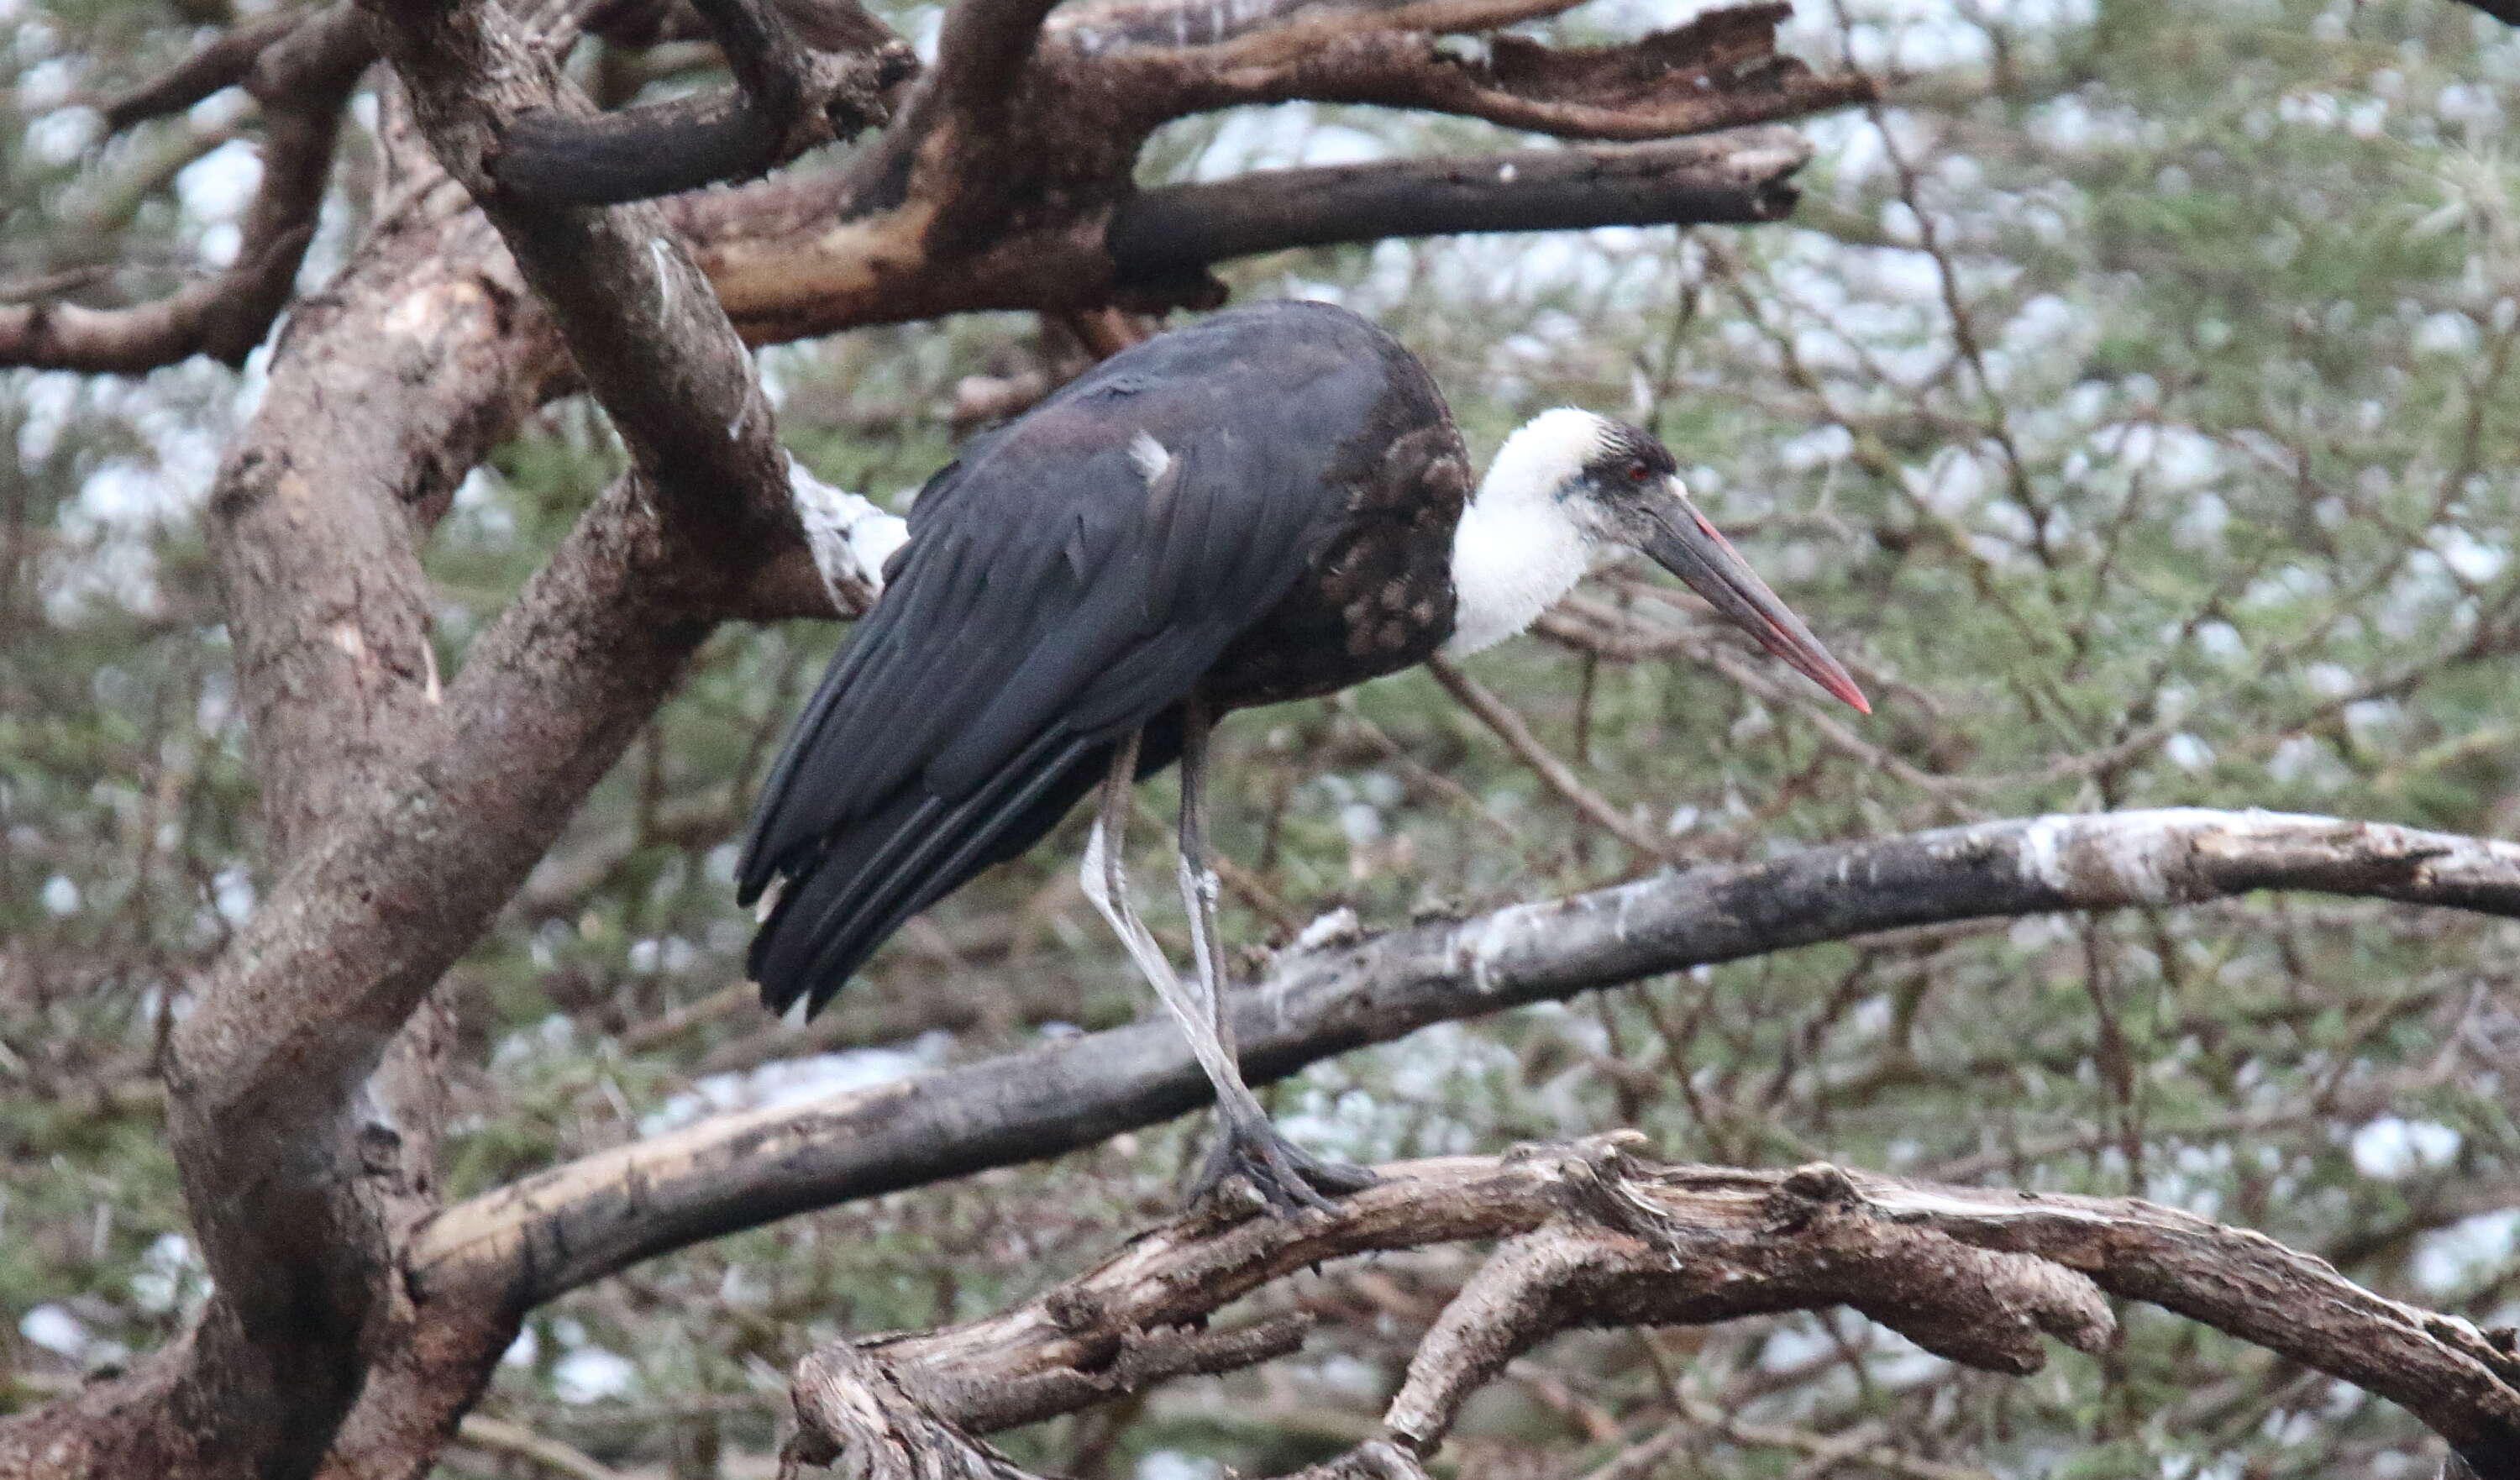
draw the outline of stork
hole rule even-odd
[[[1693,506],[1665,446],[1642,430],[1579,409],[1549,410],[1510,435],[1474,490],[1462,438],[1428,371],[1400,342],[1349,310],[1283,301],[1220,314],[1116,354],[938,471],[909,512],[909,540],[886,563],[884,591],[829,668],[763,788],[738,869],[741,901],[766,900],[747,964],[769,1009],[819,1010],[897,928],[986,868],[1024,852],[1100,785],[1099,815],[1086,846],[1081,884],[1185,1033],[1216,1095],[1221,1132],[1192,1197],[1238,1172],[1278,1210],[1318,1205],[1370,1180],[1361,1171],[1310,1155],[1278,1133],[1241,1077],[1224,995],[1204,796],[1211,726],[1223,711],[1323,695],[1427,659],[1479,650],[1522,630],[1599,561],[1627,547],[1642,550],[1829,694],[1868,713],[1856,683]],[[1178,882],[1190,923],[1192,977],[1181,978],[1134,908],[1121,862],[1133,782],[1181,764]]]

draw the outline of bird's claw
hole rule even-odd
[[[1368,1169],[1306,1152],[1264,1119],[1251,1125],[1229,1119],[1222,1122],[1216,1140],[1185,1201],[1191,1207],[1202,1205],[1232,1179],[1240,1178],[1275,1215],[1291,1216],[1303,1210],[1333,1211],[1335,1198],[1372,1187],[1379,1180]]]

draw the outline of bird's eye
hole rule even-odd
[[[1642,484],[1647,481],[1651,471],[1645,462],[1640,460],[1631,462],[1625,470],[1627,480],[1634,484]]]

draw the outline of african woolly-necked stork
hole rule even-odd
[[[1394,338],[1351,312],[1320,303],[1282,302],[1223,313],[1116,354],[933,475],[909,514],[910,540],[887,563],[885,585],[805,710],[761,795],[739,871],[743,903],[776,890],[748,959],[767,1007],[818,1010],[905,921],[987,868],[1030,847],[1100,783],[1103,791],[1082,882],[1185,1032],[1216,1092],[1223,1133],[1199,1188],[1238,1171],[1282,1210],[1363,1185],[1363,1173],[1314,1158],[1280,1137],[1241,1079],[1225,1011],[1202,796],[1209,727],[1220,711],[1326,694],[1443,653],[1474,652],[1523,629],[1608,554],[1640,548],[1832,695],[1869,710],[1855,682],[1692,505],[1665,447],[1639,428],[1572,408],[1546,412],[1512,434],[1474,492],[1461,436],[1426,368]],[[1192,927],[1195,981],[1184,983],[1132,907],[1120,861],[1132,781],[1182,762],[1181,885]]]

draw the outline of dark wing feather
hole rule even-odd
[[[1348,494],[1330,474],[1341,449],[1367,431],[1405,353],[1361,318],[1318,305],[1275,305],[1217,317],[1115,357],[943,470],[922,493],[885,593],[835,659],[763,789],[739,870],[740,898],[748,903],[781,878],[780,899],[752,945],[751,971],[774,1009],[802,998],[818,1009],[896,928],[977,872],[1031,845],[1094,786],[1121,736],[1155,721],[1141,772],[1171,762],[1180,741],[1170,714],[1236,637],[1269,612],[1338,524]],[[1150,480],[1132,448],[1151,436],[1170,460]]]

